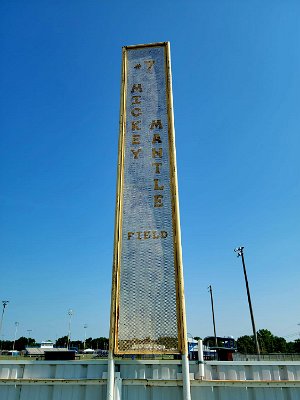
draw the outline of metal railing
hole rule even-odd
[[[269,354],[260,354],[260,360],[263,361],[300,361],[300,354],[298,353],[271,353]],[[250,354],[234,353],[233,356],[233,361],[257,361],[257,354]]]

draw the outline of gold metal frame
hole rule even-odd
[[[187,354],[187,338],[185,305],[184,290],[180,225],[178,191],[176,160],[175,135],[173,109],[172,84],[170,57],[170,46],[169,42],[158,42],[160,43],[145,44],[123,47],[122,52],[122,63],[120,115],[117,184],[115,219],[114,244],[113,269],[111,299],[110,330],[110,335],[109,346],[111,354],[179,354],[175,351],[153,351],[139,350],[121,351],[117,348],[118,338],[119,302],[120,282],[120,260],[122,244],[122,220],[123,198],[124,155],[124,149],[126,130],[126,110],[127,66],[127,50],[136,49],[146,47],[164,47],[165,59],[166,89],[167,96],[168,128],[170,171],[170,184],[172,203],[172,217],[174,244],[174,259],[176,287],[176,301],[178,332],[178,346],[181,354]]]

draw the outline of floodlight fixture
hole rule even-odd
[[[237,253],[237,257],[238,257],[242,256],[243,252],[244,246],[242,246],[235,248],[234,251],[235,252]]]

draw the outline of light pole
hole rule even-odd
[[[248,300],[249,307],[252,325],[253,333],[255,341],[256,349],[258,357],[258,360],[260,360],[260,349],[258,341],[253,312],[251,299],[250,292],[247,275],[246,268],[243,250],[244,248],[245,247],[241,246],[233,250],[237,253],[237,257],[241,257],[242,258],[242,262],[246,287]]]
[[[0,335],[1,335],[3,323],[3,321],[5,309],[9,302],[8,300],[3,300],[2,303],[3,307],[2,312],[0,323]]]
[[[212,287],[210,284],[208,288],[209,289],[211,300],[212,315],[213,321],[214,334],[215,342],[215,346],[218,347],[217,337],[216,332],[216,327],[215,320],[214,309],[213,294]]]
[[[84,324],[84,330],[85,334],[84,339],[84,351],[86,347],[86,330],[88,326],[87,324]]]
[[[71,309],[69,309],[68,312],[69,318],[69,322],[68,337],[68,341],[67,348],[69,349],[71,338],[71,322],[73,314],[73,310]]]
[[[30,334],[32,331],[32,329],[27,329],[27,347],[29,347],[29,338]]]
[[[15,332],[14,336],[13,349],[12,349],[14,352],[15,346],[16,338],[18,326],[19,326],[19,322],[15,322]]]

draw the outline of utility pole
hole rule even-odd
[[[212,287],[210,284],[208,288],[209,289],[211,300],[212,315],[213,321],[214,334],[215,342],[215,347],[218,347],[217,337],[216,332],[215,317],[214,313],[214,309],[213,294]]]
[[[245,247],[241,246],[233,250],[237,253],[237,257],[241,257],[242,258],[242,262],[246,287],[248,300],[249,307],[253,332],[258,358],[259,361],[260,359],[260,349],[258,341],[253,312],[251,299],[250,292],[247,275],[245,262],[244,257],[244,251],[243,253],[244,248]]]
[[[0,323],[0,335],[1,335],[3,323],[4,314],[5,310],[6,307],[9,302],[8,300],[3,300],[2,303],[3,307],[2,312]]]

